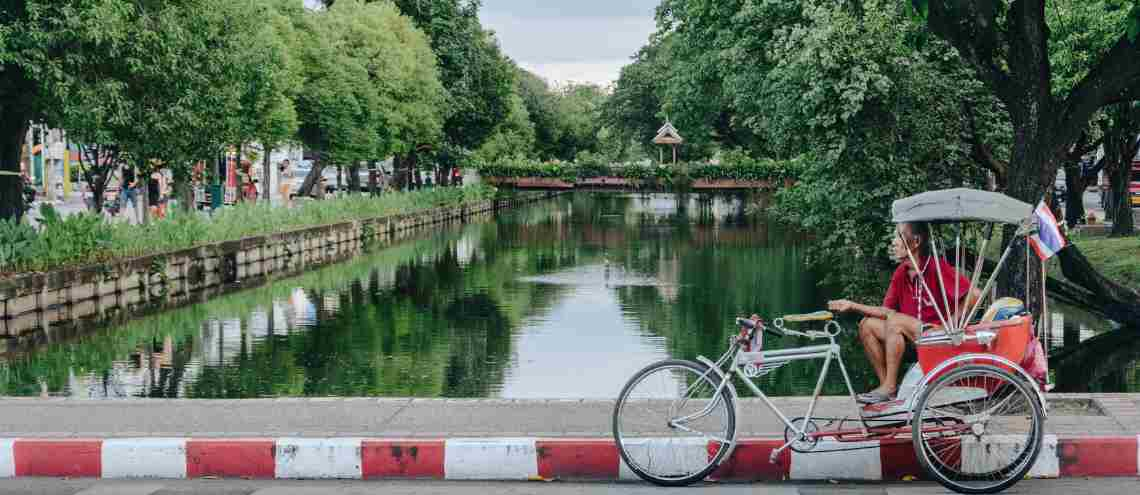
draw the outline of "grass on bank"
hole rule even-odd
[[[1109,279],[1127,287],[1140,291],[1140,236],[1122,237],[1084,236],[1072,240],[1081,252],[1100,273]],[[1057,266],[1058,276],[1061,269]]]
[[[472,185],[459,188],[439,188],[406,192],[392,192],[376,197],[356,195],[319,201],[299,201],[294,208],[273,207],[263,203],[241,204],[225,208],[213,216],[171,210],[165,219],[153,220],[145,226],[111,222],[88,212],[61,218],[51,207],[44,207],[41,227],[34,228],[25,223],[0,221],[0,275],[52,269],[189,248],[198,245],[303,228],[426,210],[435,207],[472,203],[492,198],[497,193],[494,187],[483,185]]]

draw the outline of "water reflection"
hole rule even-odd
[[[747,220],[742,197],[698,195],[578,195],[503,214],[493,222],[458,227],[300,276],[191,307],[160,314],[17,355],[0,357],[0,395],[62,395],[87,398],[153,397],[406,396],[431,397],[615,397],[627,377],[650,362],[671,356],[689,359],[699,354],[714,357],[724,350],[732,316],[757,312],[766,316],[819,309],[829,295],[817,288],[817,277],[805,264],[806,240],[777,227]],[[1101,340],[1108,323],[1074,309],[1058,307],[1049,341],[1055,352],[1068,354],[1055,360],[1056,380],[1061,391],[1138,390],[1139,349],[1131,342]],[[763,380],[773,395],[806,395],[814,385],[817,363],[800,362],[778,369]],[[857,388],[874,380],[854,336],[845,335],[842,346]],[[838,376],[827,384],[827,393],[843,392]],[[769,347],[803,344],[789,339]],[[1079,366],[1091,359],[1101,366]]]

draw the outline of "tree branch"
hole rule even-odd
[[[1122,35],[1113,47],[1075,87],[1061,105],[1058,119],[1054,127],[1059,142],[1066,142],[1074,138],[1072,134],[1082,127],[1099,108],[1115,103],[1140,99],[1140,58],[1140,43],[1129,40],[1128,35]]]
[[[1001,60],[1002,45],[1001,32],[996,23],[997,13],[997,2],[972,0],[940,0],[929,2],[928,23],[931,30],[951,43],[965,60],[975,69],[979,78],[1007,105],[1020,93],[1010,86],[1011,79]]]
[[[983,142],[977,131],[975,118],[972,103],[966,102],[963,106],[963,112],[966,117],[966,121],[968,132],[965,137],[967,141],[971,146],[970,154],[973,160],[989,170],[994,174],[996,182],[1000,185],[1004,185],[1008,174],[1008,163],[997,160],[993,155],[991,147]]]

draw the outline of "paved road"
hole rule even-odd
[[[606,437],[610,436],[613,401],[604,400],[396,399],[353,398],[347,399],[139,400],[110,401],[51,399],[0,399],[0,437],[265,437],[287,436],[318,437],[452,437],[467,436]],[[1048,432],[1063,435],[1140,435],[1140,394],[1050,394],[1050,415],[1047,425]],[[756,399],[741,400],[738,422],[741,437],[782,436],[784,426]],[[824,397],[817,406],[816,416],[851,416],[856,412],[850,397]],[[806,412],[809,397],[782,397],[773,399],[788,415],[798,416]]]
[[[0,480],[0,495],[19,494],[56,495],[150,495],[203,494],[230,495],[303,495],[383,493],[387,495],[430,494],[484,495],[489,493],[508,495],[534,494],[551,495],[588,494],[654,495],[689,494],[829,495],[883,495],[940,494],[951,493],[937,484],[927,483],[861,484],[708,484],[676,489],[666,489],[638,483],[504,483],[419,481],[401,482],[341,481],[292,481],[196,480],[168,482],[90,480],[31,479],[27,480]],[[1134,495],[1140,483],[1136,478],[1104,478],[1088,480],[1026,480],[1004,493],[1011,494],[1064,495],[1096,494],[1101,495]]]

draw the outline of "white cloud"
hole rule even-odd
[[[480,17],[484,26],[495,31],[505,54],[523,66],[554,82],[576,81],[606,84],[617,79],[621,67],[628,63],[632,55],[646,43],[655,26],[653,15],[614,17],[521,17],[510,14],[485,13]]]
[[[552,84],[558,85],[571,82],[582,83],[591,83],[604,86],[616,81],[621,68],[629,62],[625,59],[611,60],[586,61],[572,62],[552,62],[548,63],[536,62],[519,62],[520,66],[542,77]]]

